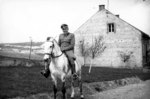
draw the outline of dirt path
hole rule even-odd
[[[121,87],[114,89],[102,92],[92,95],[86,97],[86,99],[150,99],[150,80],[148,81],[137,84],[133,84],[122,87]]]
[[[117,89],[113,89],[101,92],[90,95],[89,95],[85,93],[84,92],[85,96],[85,99],[150,99],[149,96],[150,98],[150,80],[147,80],[149,81],[138,83],[140,84],[131,84],[126,86],[115,88]],[[41,93],[39,94],[33,95],[26,97],[18,97],[12,99],[53,99],[53,93],[49,94],[51,93]],[[75,91],[77,96],[75,96],[75,99],[80,99],[79,96],[79,91],[76,87]],[[57,97],[57,99],[61,99],[61,92],[58,92]],[[66,99],[71,99],[68,97],[70,97],[69,93],[67,96],[68,98]],[[70,92],[69,90],[66,92]],[[86,90],[85,88],[84,90]]]

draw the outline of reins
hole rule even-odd
[[[60,55],[56,56],[52,55],[52,58],[57,58],[63,55],[63,51]]]

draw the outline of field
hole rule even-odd
[[[50,78],[48,79],[44,78],[40,73],[40,71],[45,67],[41,66],[26,67],[22,66],[13,66],[9,67],[0,67],[0,99],[6,99],[11,97],[24,96],[22,97],[28,96],[34,94],[48,92],[48,93],[52,92],[52,86],[53,86],[52,82]],[[116,80],[125,78],[130,77],[137,77],[141,79],[141,80],[145,80],[150,79],[149,75],[150,73],[145,73],[140,69],[117,69],[113,68],[95,67],[92,68],[91,74],[88,74],[88,67],[83,67],[82,69],[82,73],[83,83],[99,82]],[[69,88],[69,83],[67,83],[67,88]],[[59,91],[60,89],[61,83],[60,85],[59,83]]]
[[[7,43],[1,44],[0,42],[0,55],[3,56],[7,57],[18,58],[29,59],[30,50],[31,46],[31,43],[29,42],[25,42],[23,43]],[[30,57],[31,55],[30,59],[35,60],[42,60],[43,58],[42,50],[40,46],[42,45],[42,42],[32,42],[32,46],[31,53]]]

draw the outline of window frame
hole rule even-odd
[[[107,33],[116,33],[116,24],[112,22],[111,23],[107,23]]]

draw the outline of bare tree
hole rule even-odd
[[[104,50],[105,50],[106,46],[104,45],[103,38],[102,36],[97,37],[99,38],[95,38],[95,40],[94,45],[93,43],[90,49],[92,58],[93,59],[96,57],[101,55]]]
[[[99,36],[96,38],[95,36],[95,41],[94,42],[90,48],[90,50],[91,58],[92,58],[89,70],[89,74],[91,72],[92,60],[93,62],[94,58],[99,56],[103,53],[106,48],[105,43],[103,41],[103,36]]]

